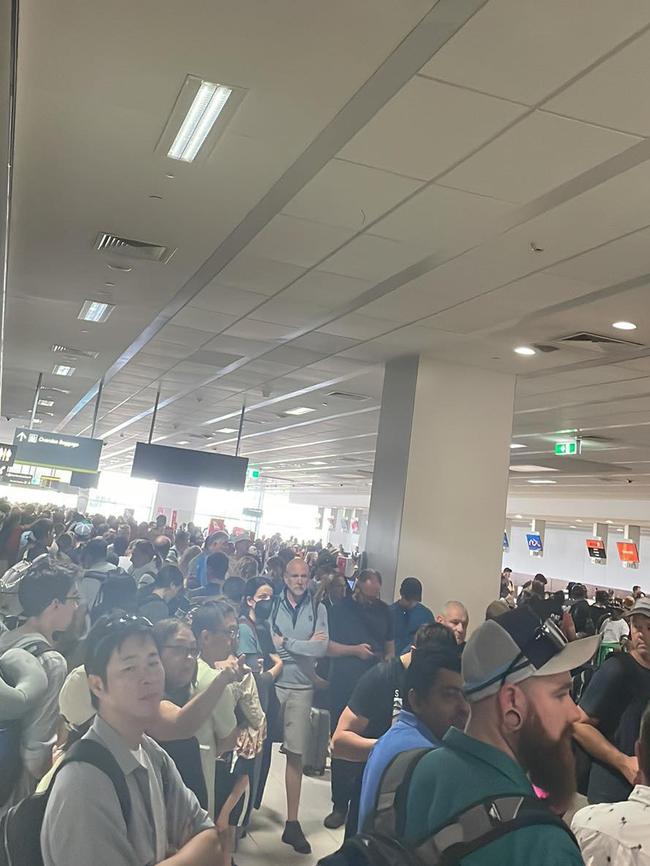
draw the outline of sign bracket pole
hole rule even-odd
[[[99,409],[102,396],[104,381],[104,377],[102,377],[99,382],[98,390],[95,403],[93,419],[91,433],[89,437],[95,439],[95,434],[98,417]]]
[[[148,444],[151,444],[153,436],[157,415],[159,403],[161,392],[161,386],[159,383],[154,404],[152,418],[148,439]]]
[[[235,456],[239,456],[240,446],[243,428],[246,406],[245,401],[242,406],[239,423],[237,439],[236,447],[235,452]]]
[[[34,426],[36,415],[38,402],[40,395],[40,391],[42,386],[43,374],[44,373],[40,372],[38,378],[31,412],[29,428],[31,430]]]

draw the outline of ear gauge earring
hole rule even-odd
[[[514,724],[514,729],[517,730],[522,727],[522,719],[521,715],[518,710],[514,709],[509,709],[506,714],[508,716],[512,716],[516,718],[516,722]]]

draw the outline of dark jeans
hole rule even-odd
[[[360,781],[365,765],[362,763],[333,758],[331,762],[331,782],[333,807],[337,811],[346,812],[352,800],[357,783],[360,790]]]

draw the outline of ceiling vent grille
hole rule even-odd
[[[53,344],[51,347],[51,351],[55,353],[59,353],[72,356],[81,357],[85,357],[95,359],[99,358],[99,353],[92,351],[83,349],[73,348],[58,344]]]
[[[559,347],[547,344],[533,344],[535,349],[542,353],[551,353],[559,351]]]
[[[339,391],[333,391],[329,392],[327,396],[331,398],[342,399],[353,401],[364,401],[370,398],[366,395],[364,395],[347,392]]]
[[[556,343],[579,345],[588,348],[594,348],[604,351],[610,348],[619,349],[627,349],[631,351],[636,351],[641,348],[644,348],[643,344],[636,342],[619,338],[588,332],[578,332],[556,339]]]
[[[106,252],[133,259],[157,262],[166,264],[177,250],[168,247],[118,236],[110,233],[100,232],[95,240],[95,249],[100,252]]]

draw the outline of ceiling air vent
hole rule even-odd
[[[577,332],[577,333],[559,338],[553,342],[567,344],[605,351],[609,349],[618,349],[634,351],[645,347],[641,343],[609,336],[587,332]]]
[[[550,353],[554,352],[559,351],[559,347],[547,344],[533,344],[535,349],[542,353]]]
[[[101,252],[107,252],[134,259],[157,262],[166,264],[177,250],[168,247],[118,236],[100,231],[95,242],[95,249]]]
[[[368,395],[364,395],[347,392],[339,391],[328,392],[328,397],[353,401],[363,401],[369,399]]]
[[[54,344],[50,347],[52,352],[75,356],[84,357],[95,359],[99,358],[99,353],[92,351],[83,349],[73,348],[58,344]]]

